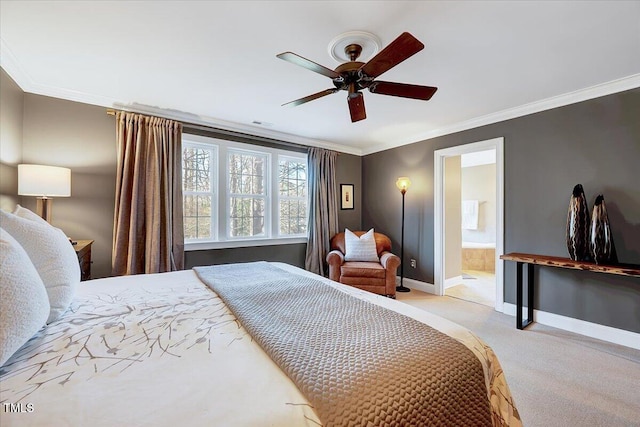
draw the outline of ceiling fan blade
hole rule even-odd
[[[387,95],[423,100],[430,100],[437,90],[437,87],[415,85],[381,81],[374,81],[369,87],[369,91],[373,93]]]
[[[352,122],[355,122],[366,119],[366,114],[363,94],[360,92],[355,92],[348,95],[348,104],[350,112]]]
[[[396,65],[410,57],[424,48],[423,44],[409,33],[405,31],[397,38],[359,69],[370,77],[377,77]]]
[[[303,104],[310,101],[317,99],[324,96],[329,95],[338,91],[337,87],[332,89],[328,89],[311,95],[289,102],[281,105],[284,106],[289,106],[291,107]]]
[[[277,55],[275,55],[279,58],[315,72],[323,75],[333,79],[341,76],[339,74],[332,70],[291,52],[285,52]]]

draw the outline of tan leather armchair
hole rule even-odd
[[[377,253],[381,262],[370,262],[344,261],[345,247],[345,235],[343,231],[331,238],[331,251],[327,256],[327,261],[329,265],[329,279],[378,294],[394,298],[396,294],[396,271],[401,262],[399,257],[391,253],[391,241],[386,235],[379,233],[374,233]],[[366,231],[353,231],[359,237]]]

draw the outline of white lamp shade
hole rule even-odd
[[[28,196],[65,197],[70,197],[71,179],[71,170],[67,168],[41,165],[21,164],[18,167],[18,194]]]

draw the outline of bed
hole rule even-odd
[[[484,394],[491,425],[521,426],[520,420],[499,362],[491,349],[465,328],[432,314],[397,301],[337,283],[284,263],[247,263],[167,273],[100,279],[83,282],[76,291],[69,310],[59,319],[44,327],[9,359],[0,370],[0,423],[3,427],[60,425],[69,426],[262,426],[387,425],[399,424],[389,414],[401,398],[395,393],[387,393],[385,406],[375,403],[368,414],[341,421],[322,419],[323,413],[314,399],[328,397],[336,383],[343,387],[342,374],[328,374],[334,382],[311,399],[297,373],[292,374],[278,357],[280,349],[263,349],[261,333],[253,337],[240,319],[245,315],[232,301],[243,289],[242,284],[255,278],[260,284],[257,288],[270,292],[269,274],[277,274],[308,282],[329,292],[332,300],[344,297],[347,305],[356,305],[366,311],[383,310],[408,321],[425,325],[461,344],[478,362]],[[214,292],[208,280],[217,281],[222,270],[228,282],[237,282],[231,293]],[[455,425],[438,415],[437,408],[431,411],[431,422],[410,425]],[[246,322],[273,323],[268,314],[276,310],[269,308]],[[439,394],[465,397],[468,393],[464,386],[446,389]],[[389,372],[375,370],[385,378],[394,377],[403,367],[387,363]],[[418,396],[409,396],[413,404],[424,407],[435,405],[432,400],[420,402]],[[363,394],[377,385],[366,383]],[[303,312],[317,305],[306,302]],[[330,361],[328,365],[337,372],[343,372]],[[385,350],[395,358],[395,347]],[[349,344],[338,352],[352,351]],[[254,304],[246,299],[245,307]]]

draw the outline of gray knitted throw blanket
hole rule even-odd
[[[469,349],[459,342],[427,325],[393,311],[359,299],[338,290],[316,279],[288,272],[265,262],[259,262],[194,268],[200,279],[219,295],[247,331],[281,369],[287,374],[309,401],[325,426],[491,426],[490,407],[481,364]]]

